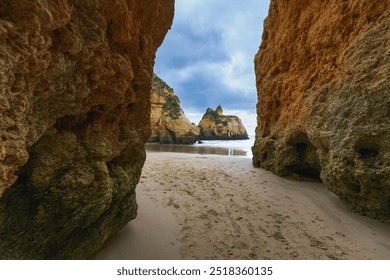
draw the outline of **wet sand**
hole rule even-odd
[[[148,152],[140,183],[137,187],[137,195],[139,203],[139,217],[130,223],[118,235],[111,239],[97,256],[96,259],[353,259],[390,259],[390,226],[350,212],[333,193],[329,192],[323,184],[316,182],[304,182],[278,177],[264,170],[252,167],[251,159],[247,157]]]

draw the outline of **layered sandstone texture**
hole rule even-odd
[[[357,212],[389,222],[390,218],[390,0],[376,1],[363,0],[337,1],[271,0],[268,19],[265,20],[263,39],[258,53],[255,58],[258,96],[258,124],[255,144],[253,148],[253,161],[255,166],[261,166],[281,175],[292,175],[319,178],[351,208]]]
[[[181,108],[179,98],[175,95],[174,90],[170,87],[162,80],[158,76],[154,75],[153,79],[151,99],[151,125],[152,133],[149,142],[158,142],[162,144],[194,144],[199,137],[199,129],[197,126],[190,122]]]
[[[247,131],[241,120],[237,116],[227,115],[223,115],[223,110],[221,106],[218,106],[215,111],[209,107],[206,111],[199,124],[200,132],[200,140],[237,140],[248,139]]]
[[[103,242],[136,216],[135,187],[139,179],[145,156],[143,145],[150,136],[149,118],[150,114],[150,95],[155,53],[171,24],[173,16],[173,0],[98,0],[94,1],[74,0],[22,0],[18,1],[0,1],[0,231],[0,259],[70,259],[87,258],[102,246]]]

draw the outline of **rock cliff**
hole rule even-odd
[[[248,135],[246,130],[243,124],[240,119],[236,116],[227,116],[223,115],[223,111],[221,106],[218,106],[215,111],[210,108],[207,109],[199,124],[200,132],[200,136],[199,136],[201,140],[233,140],[248,139]]]
[[[164,144],[192,144],[196,142],[199,137],[199,128],[188,120],[180,106],[180,100],[174,93],[173,89],[168,86],[165,82],[155,75],[153,78],[152,92],[151,97],[151,123],[152,135],[148,142],[158,142]]]
[[[150,94],[155,54],[172,22],[174,5],[173,0],[101,0],[93,1],[39,0],[33,1],[22,0],[18,1],[1,1],[0,6],[0,239],[0,259],[40,259],[87,258],[100,248],[103,242],[136,216],[135,187],[139,179],[145,156],[143,145],[150,136]]]
[[[390,0],[375,2],[369,0],[337,1],[271,0],[268,18],[265,20],[262,42],[258,53],[255,58],[255,66],[258,95],[258,126],[256,130],[256,140],[253,149],[253,162],[255,166],[261,166],[281,175],[292,175],[319,178],[354,211],[389,222],[390,218],[390,47]]]

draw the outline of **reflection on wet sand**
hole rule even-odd
[[[214,154],[218,155],[239,156],[246,156],[248,152],[235,148],[216,147],[192,145],[180,145],[164,144],[164,145],[157,143],[146,143],[145,146],[146,151],[153,152],[173,152],[180,153],[203,154]]]

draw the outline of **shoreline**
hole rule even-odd
[[[253,167],[249,157],[152,152],[148,151],[141,179],[137,187],[137,199],[139,203],[139,216],[127,226],[138,229],[139,235],[122,231],[110,240],[99,253],[96,258],[106,260],[108,255],[113,259],[348,259],[390,259],[390,226],[366,217],[360,216],[347,209],[342,202],[321,183],[297,181],[279,177],[268,171]],[[176,255],[169,255],[163,252],[164,244],[172,244],[177,250]],[[146,240],[140,248],[145,254],[128,254],[125,252],[135,252],[134,244],[141,244],[140,235]],[[152,230],[150,235],[143,233],[162,220],[164,226],[157,232]],[[144,211],[148,213],[143,219]],[[167,232],[168,236],[162,237]]]

